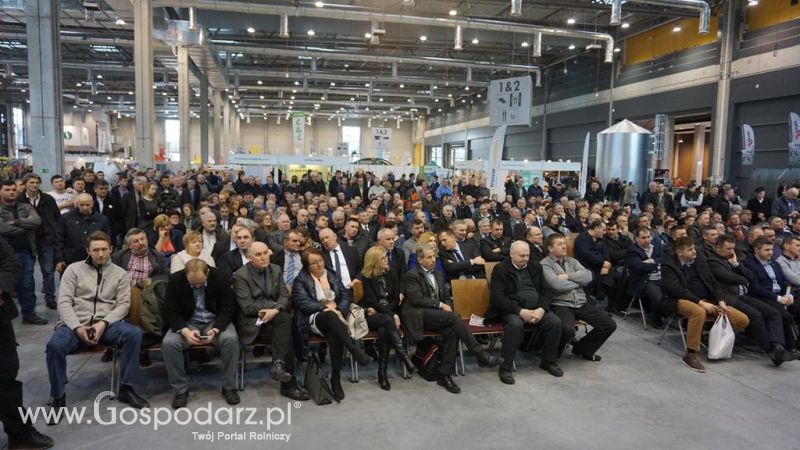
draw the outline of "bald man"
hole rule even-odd
[[[95,231],[102,231],[108,235],[112,235],[108,218],[93,209],[94,203],[93,197],[86,193],[78,195],[74,201],[75,209],[63,215],[57,226],[57,236],[55,250],[56,271],[62,272],[69,264],[87,259],[86,247],[86,238]]]
[[[270,263],[271,251],[263,242],[253,242],[248,252],[249,262],[239,269],[233,275],[233,288],[238,309],[237,326],[242,343],[248,345],[269,340],[272,348],[273,365],[270,371],[271,378],[281,383],[280,394],[295,400],[308,400],[311,396],[306,390],[297,384],[294,377],[295,357],[292,342],[291,317],[288,311],[289,303],[289,293],[283,278],[282,268],[278,265]]]

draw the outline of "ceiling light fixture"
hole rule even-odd
[[[628,29],[630,26],[631,25],[627,22],[623,22],[621,25],[621,28],[624,29]]]
[[[259,85],[263,85],[263,81],[262,80],[258,80],[257,83]]]
[[[419,37],[419,40],[422,42],[428,41],[426,40],[428,39],[426,35],[423,35]]]
[[[405,85],[401,83],[399,86],[400,89],[402,89],[406,86]]]
[[[473,45],[478,45],[479,43],[479,42],[478,38],[475,38],[471,41]]]
[[[572,25],[574,25],[576,23],[576,19],[571,17],[567,19],[567,24]]]
[[[116,18],[115,24],[118,25],[123,26],[121,25],[126,25],[126,23],[124,19],[118,18],[117,20]]]
[[[455,9],[451,9],[449,12],[449,15],[452,16],[456,16],[458,13],[459,12]]]
[[[364,34],[364,36],[366,39],[370,39],[372,36],[372,34],[368,32]]]
[[[252,27],[248,27],[247,30],[247,32],[252,34],[255,33],[256,30]]]
[[[527,41],[523,41],[520,45],[522,46],[520,47],[526,48],[530,45],[529,44]]]
[[[316,3],[315,1],[315,5],[317,8],[321,8],[324,7],[324,3],[321,1],[317,1]]]
[[[313,29],[309,29],[307,32],[308,37],[309,36],[313,36],[315,35],[315,31]]]
[[[614,53],[618,53],[622,50],[618,47],[614,48]]]
[[[680,25],[676,25],[672,30],[674,32],[680,32],[682,29]]]
[[[568,48],[570,49],[568,50],[573,50],[577,47],[573,44],[570,44]]]

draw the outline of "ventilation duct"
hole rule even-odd
[[[462,27],[461,25],[457,25],[455,29],[455,35],[454,50],[459,51],[463,49],[462,43],[463,39],[463,32]]]
[[[284,6],[280,5],[237,1],[199,0],[153,0],[153,7],[193,7],[206,10],[236,12],[247,14],[282,15],[281,28],[283,32],[283,17],[291,14],[296,17],[307,17],[346,21],[395,23],[428,27],[455,27],[460,25],[465,29],[528,35],[539,32],[545,35],[549,35],[597,41],[603,41],[605,45],[605,62],[609,63],[613,62],[614,39],[610,34],[578,30],[548,27],[527,24],[461,17],[455,18],[431,17],[329,8],[313,8]],[[709,8],[702,0],[639,0],[640,3],[668,2],[673,6],[678,6],[684,3],[701,3]],[[288,23],[285,30],[288,37]]]
[[[542,34],[543,33],[539,32],[534,35],[533,46],[533,57],[541,57],[542,55]]]
[[[709,25],[712,12],[710,7],[705,0],[631,0],[632,3],[637,3],[668,7],[696,10],[700,13],[699,28],[699,34],[704,35],[709,33]],[[611,25],[618,25],[621,21],[621,6],[622,0],[612,0]]]
[[[289,38],[289,21],[288,14],[284,13],[280,15],[280,37],[285,38]]]
[[[522,5],[522,0],[511,0],[510,13],[511,16],[519,16],[521,15]]]

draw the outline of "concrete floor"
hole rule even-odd
[[[467,356],[467,376],[454,378],[463,391],[457,396],[417,376],[403,381],[398,365],[391,367],[392,390],[384,393],[377,385],[374,364],[361,370],[360,384],[343,383],[347,398],[339,405],[317,406],[310,400],[297,408],[278,394],[277,383],[268,380],[268,366],[250,358],[241,408],[257,408],[255,421],[265,419],[270,408],[291,406],[291,424],[272,425],[270,433],[290,433],[289,448],[420,448],[434,446],[442,448],[573,448],[624,449],[655,448],[800,449],[800,428],[796,420],[800,411],[800,361],[773,368],[765,357],[739,348],[731,361],[707,363],[707,374],[694,373],[680,363],[682,348],[677,332],[670,333],[661,347],[654,344],[660,334],[632,320],[621,322],[617,331],[601,350],[602,362],[593,363],[566,356],[560,363],[566,375],[558,380],[538,368],[538,358],[528,354],[518,356],[515,386],[500,383],[495,370],[478,368],[473,357]],[[267,432],[267,425],[166,425],[153,432],[153,425],[102,425],[92,424],[47,426],[39,422],[38,429],[54,438],[58,449],[92,449],[207,448],[223,445],[231,449],[284,444],[254,439],[249,433]],[[21,361],[20,380],[24,381],[26,406],[46,405],[49,393],[44,351],[53,326],[22,326],[18,318],[16,326]],[[101,363],[99,355],[69,357],[68,406],[86,406],[90,415],[95,397],[107,388],[110,365]],[[199,408],[212,401],[215,407],[227,406],[219,393],[219,369],[214,363],[194,369],[189,407]],[[136,389],[155,407],[169,408],[172,396],[159,354],[153,355],[154,365],[142,370],[144,384]],[[199,441],[196,434],[210,432],[245,433],[245,440]],[[55,324],[57,313],[40,307],[39,312]],[[102,410],[121,404],[107,399],[101,402]],[[0,434],[0,449],[5,447],[5,436]]]

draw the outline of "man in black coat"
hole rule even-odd
[[[428,243],[417,247],[416,255],[419,265],[403,275],[403,285],[406,296],[402,306],[401,316],[406,335],[410,341],[422,341],[425,331],[432,331],[440,333],[444,342],[441,347],[441,359],[435,370],[439,385],[452,393],[459,393],[460,389],[451,378],[455,365],[455,360],[458,350],[459,340],[465,343],[468,349],[476,353],[479,365],[491,367],[500,364],[502,360],[487,352],[475,339],[462,319],[452,311],[452,302],[449,286],[434,269],[437,255],[436,248]]]
[[[188,399],[188,378],[185,367],[184,352],[193,346],[214,345],[220,353],[223,366],[222,394],[228,404],[233,405],[240,402],[236,387],[236,372],[238,368],[239,350],[239,342],[235,327],[231,324],[235,310],[234,297],[229,277],[208,266],[205,261],[196,258],[186,263],[185,269],[170,275],[165,300],[165,321],[171,330],[166,333],[162,342],[162,353],[170,384],[174,391],[172,407],[177,409],[186,406]]]
[[[727,234],[718,237],[713,251],[707,255],[707,261],[712,273],[726,295],[726,303],[742,311],[749,318],[750,323],[746,330],[748,334],[770,358],[775,366],[780,366],[783,362],[796,360],[798,356],[795,352],[786,350],[787,341],[784,333],[781,315],[778,310],[772,308],[764,302],[743,294],[746,291],[753,274],[742,262],[738,261],[735,251],[735,239]]]
[[[219,258],[215,259],[216,265],[220,272],[229,277],[240,268],[244,266],[248,260],[247,254],[249,249],[253,242],[251,230],[243,226],[236,225],[232,230],[234,239],[236,244],[236,248],[222,254]]]
[[[55,259],[56,231],[61,214],[57,204],[54,198],[40,190],[41,178],[32,172],[24,177],[25,190],[23,194],[18,197],[20,202],[32,205],[41,219],[41,225],[35,231],[37,256],[43,279],[42,290],[47,308],[56,309],[55,285],[54,273],[55,269]]]
[[[665,257],[661,247],[652,245],[651,233],[648,228],[638,228],[635,233],[635,244],[628,248],[625,258],[625,263],[628,268],[629,276],[626,289],[626,294],[632,297],[644,297],[650,300],[650,310],[648,316],[653,328],[663,328],[662,317],[666,314],[662,305],[663,294],[662,296],[660,265]],[[617,308],[621,309],[622,305],[617,302]]]
[[[597,300],[606,297],[601,279],[607,275],[611,268],[610,256],[608,250],[603,241],[606,233],[606,226],[602,221],[598,220],[589,224],[588,229],[579,234],[574,243],[574,256],[584,267],[592,272],[593,278],[592,282],[585,288],[587,294],[593,295]]]
[[[109,184],[104,180],[98,180],[95,184],[94,190],[95,196],[94,211],[99,213],[107,218],[110,226],[112,239],[116,247],[120,247],[118,244],[122,242],[122,237],[126,230],[124,230],[124,216],[120,200],[109,194]]]
[[[747,204],[747,209],[751,211],[753,216],[753,223],[764,222],[771,216],[772,210],[772,199],[766,197],[766,190],[764,186],[760,186],[755,189],[755,197],[750,199]]]
[[[355,248],[345,245],[339,243],[335,232],[329,228],[323,228],[319,233],[323,256],[326,268],[336,273],[346,289],[352,288],[352,282],[360,272],[362,267],[362,261]]]
[[[488,262],[499,262],[506,258],[509,254],[511,242],[511,238],[504,235],[504,224],[502,220],[498,219],[494,219],[491,223],[491,232],[489,236],[481,240],[480,246],[481,256]]]
[[[746,315],[734,308],[727,305],[725,300],[726,296],[720,285],[714,277],[707,263],[703,260],[696,257],[697,253],[693,240],[689,237],[676,239],[674,246],[675,255],[665,259],[661,266],[662,278],[662,286],[665,307],[671,309],[687,319],[687,351],[682,360],[685,365],[696,372],[704,373],[705,369],[696,354],[699,349],[702,331],[708,316],[727,315],[734,332],[740,332],[748,326],[749,321]]]
[[[543,245],[544,241],[543,231],[537,227],[533,226],[528,229],[524,240],[529,243],[530,260],[533,261],[539,262],[548,255],[548,249]]]
[[[77,196],[75,200],[76,208],[62,216],[57,229],[57,238],[55,249],[56,270],[61,274],[69,264],[84,260],[88,258],[86,240],[89,235],[96,231],[102,231],[111,237],[111,229],[107,218],[99,213],[92,210],[94,201],[89,194],[84,193]]]
[[[512,244],[509,258],[499,263],[492,273],[490,284],[490,305],[485,317],[488,322],[504,322],[502,353],[503,362],[499,369],[500,380],[507,384],[514,384],[513,364],[517,350],[523,340],[526,325],[533,328],[543,339],[542,359],[540,367],[556,377],[564,375],[557,363],[561,338],[561,322],[558,316],[549,311],[552,294],[545,282],[541,265],[536,261],[531,260],[529,246],[520,240]]]
[[[401,279],[407,268],[405,257],[403,250],[395,246],[395,242],[397,241],[397,234],[396,229],[388,228],[383,228],[378,231],[376,245],[380,246],[387,250],[387,255],[389,259],[389,270],[394,271],[398,279]]]
[[[485,262],[474,246],[468,244],[466,240],[461,244],[457,242],[455,235],[451,230],[444,230],[438,234],[440,245],[439,257],[443,264],[445,271],[450,279],[481,279],[486,277],[484,267]]]
[[[20,410],[23,406],[23,383],[16,380],[19,369],[19,360],[17,350],[17,345],[12,320],[17,317],[19,313],[12,297],[21,274],[22,267],[13,249],[4,238],[0,237],[0,420],[7,435],[9,448],[49,448],[53,446],[53,440],[37,431],[30,422],[23,421],[20,416]]]

